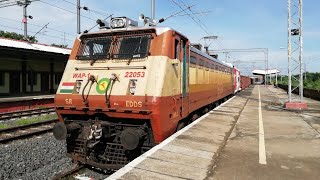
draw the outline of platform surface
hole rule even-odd
[[[55,95],[39,95],[37,96],[24,96],[14,97],[10,97],[0,98],[0,103],[9,102],[27,101],[31,100],[40,99],[50,99],[54,98]]]
[[[204,179],[223,180],[238,179],[242,180],[271,179],[320,179],[320,102],[306,99],[309,109],[302,112],[284,110],[282,102],[286,97],[283,90],[261,85],[252,87],[243,91],[223,105],[200,118],[190,125],[172,136],[162,143],[136,159],[112,175],[107,179]]]

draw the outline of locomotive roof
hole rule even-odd
[[[190,50],[204,57],[220,64],[224,65],[228,67],[231,67],[232,69],[233,66],[217,59],[218,58],[214,58],[206,53],[199,50],[198,49],[191,46]]]
[[[159,35],[166,32],[170,30],[175,31],[186,38],[188,38],[187,37],[178,31],[175,30],[169,27],[155,26],[140,26],[136,27],[132,26],[130,26],[126,28],[108,29],[101,29],[100,31],[85,33],[84,33],[79,36],[86,35],[91,35],[104,33],[117,32],[133,31],[138,30],[155,30],[156,35]]]
[[[100,31],[85,33],[81,34],[78,38],[80,38],[83,34],[84,36],[89,35],[95,35],[104,33],[117,32],[133,31],[138,30],[155,30],[156,35],[159,35],[168,31],[171,30],[176,32],[187,39],[188,39],[187,37],[178,31],[173,29],[169,27],[155,26],[140,26],[136,27],[134,26],[130,26],[125,28],[111,29],[101,29]],[[206,53],[199,50],[191,46],[190,50],[198,54],[218,63],[232,68],[233,66],[229,64],[223,62],[217,59],[212,57]]]

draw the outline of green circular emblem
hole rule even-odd
[[[109,88],[108,86],[109,82],[110,84],[110,79],[106,78],[103,78],[99,80],[97,85],[96,86],[96,91],[100,94],[105,94],[107,87],[109,91],[110,86]]]

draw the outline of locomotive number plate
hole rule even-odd
[[[137,78],[141,77],[141,78],[145,77],[145,72],[125,72],[125,76],[123,77],[127,78],[136,77]]]

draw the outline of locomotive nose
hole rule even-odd
[[[62,140],[66,139],[67,135],[67,128],[65,124],[61,122],[59,122],[55,124],[53,128],[53,133],[54,137],[58,140]]]

